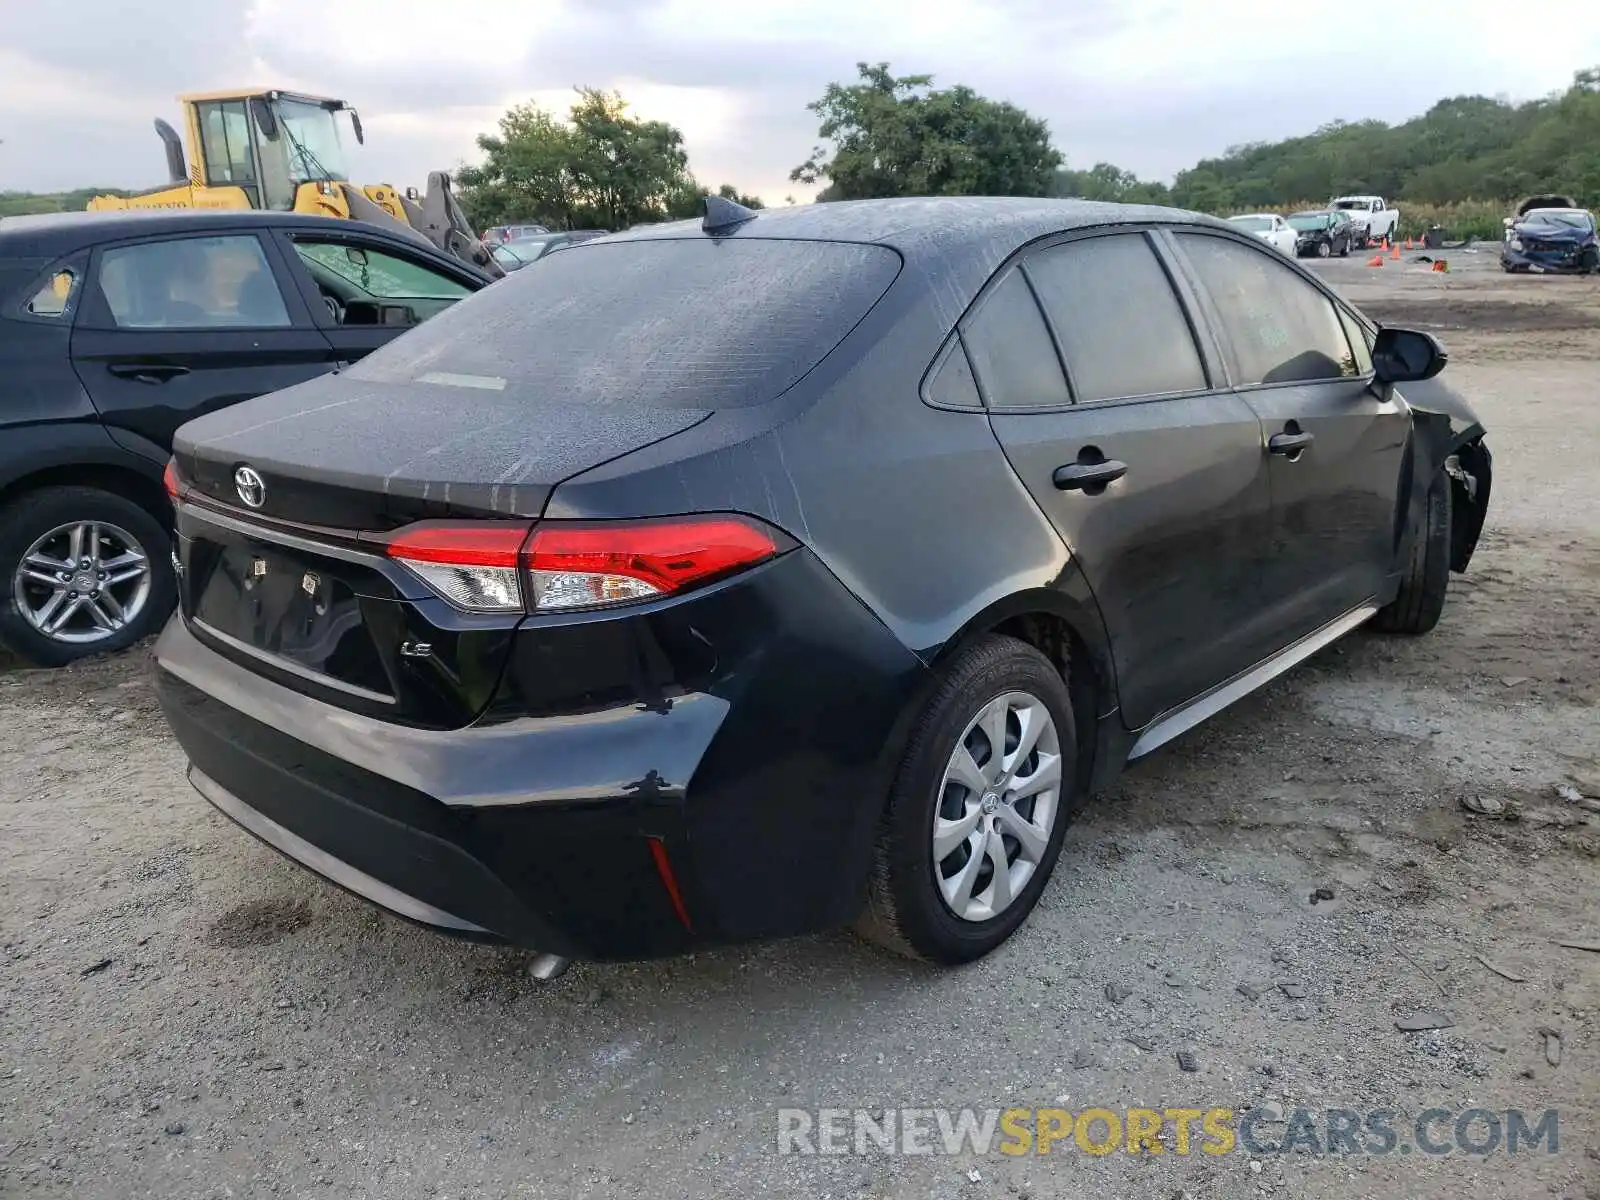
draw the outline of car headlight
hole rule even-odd
[[[1512,250],[1519,252],[1523,250],[1523,243],[1519,236],[1512,235],[1509,240],[1509,245]]]

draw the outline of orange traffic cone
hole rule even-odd
[[[1390,258],[1395,261],[1399,261],[1401,258],[1401,251],[1398,244],[1392,244],[1391,249]]]
[[[1414,248],[1412,239],[1408,236],[1405,242],[1405,248],[1408,252],[1414,249]]]
[[[1382,267],[1385,261],[1382,255],[1380,254],[1369,259],[1366,265],[1369,267]]]

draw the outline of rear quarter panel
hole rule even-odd
[[[903,277],[842,344],[783,398],[757,409],[719,412],[699,427],[570,479],[555,490],[544,516],[551,518],[601,518],[713,511],[743,511],[774,523],[811,548],[835,576],[922,660],[933,663],[983,614],[1025,591],[1071,593],[1068,551],[1010,468],[983,412],[938,411],[921,402],[919,383],[955,318],[920,300],[921,288]]]

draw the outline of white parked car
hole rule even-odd
[[[1280,214],[1244,214],[1228,218],[1229,222],[1244,230],[1252,233],[1292,258],[1296,254],[1297,233]]]

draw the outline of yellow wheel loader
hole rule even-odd
[[[423,196],[409,188],[403,193],[386,184],[358,186],[349,183],[337,118],[344,113],[357,143],[365,143],[359,113],[342,100],[274,90],[241,90],[180,96],[188,146],[187,164],[182,139],[167,121],[155,119],[155,128],[165,147],[169,184],[125,197],[101,196],[89,201],[88,210],[167,208],[273,209],[402,226],[416,231],[437,247],[496,276],[504,273],[473,231],[443,171],[431,173]]]

